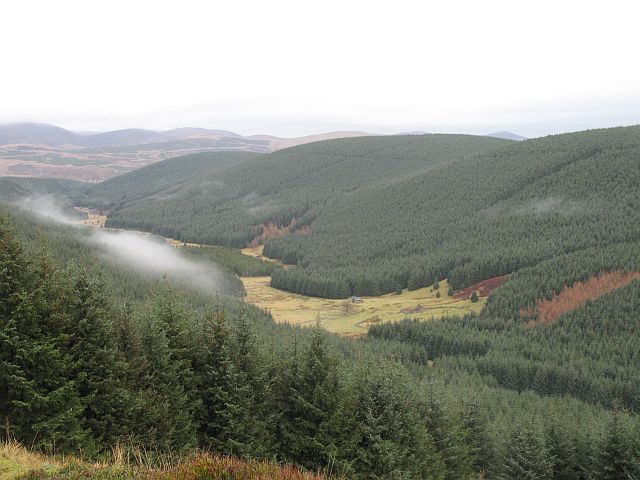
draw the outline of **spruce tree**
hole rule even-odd
[[[75,385],[82,401],[86,426],[90,428],[99,448],[110,448],[125,436],[123,421],[126,414],[127,393],[120,378],[124,377],[125,367],[123,360],[117,352],[110,320],[114,313],[109,309],[102,282],[95,278],[90,278],[85,270],[79,269],[71,272],[69,291],[69,307],[70,317],[64,350],[68,352],[71,364],[69,374]]]
[[[596,450],[593,465],[593,474],[595,478],[606,480],[637,479],[640,474],[640,454],[639,441],[635,436],[638,429],[634,432],[625,418],[618,414],[614,414],[603,434]]]
[[[202,393],[202,404],[199,423],[200,445],[224,453],[230,453],[233,449],[231,438],[235,428],[238,415],[235,394],[234,390],[237,384],[235,369],[231,359],[229,333],[226,323],[224,310],[216,310],[207,316],[204,327],[202,342],[203,357],[202,362],[198,367],[200,378],[199,388]]]
[[[132,379],[137,390],[136,403],[131,413],[130,423],[132,427],[134,439],[143,444],[161,450],[185,450],[197,446],[197,433],[196,412],[200,408],[191,361],[180,339],[189,337],[186,333],[174,329],[178,321],[174,316],[173,299],[163,300],[156,296],[149,302],[140,308],[136,315],[137,330],[139,339],[140,353],[133,363],[136,378]],[[169,339],[168,331],[172,331],[173,335]]]
[[[394,478],[409,479],[416,478],[445,479],[446,467],[436,448],[434,440],[421,420],[416,400],[406,384],[407,380],[393,368],[372,367],[361,373],[356,381],[357,403],[355,407],[356,424],[354,430],[355,435],[351,442],[350,448],[343,452],[343,463],[351,462],[356,478]]]
[[[43,248],[33,261],[27,260],[20,246],[4,223],[0,225],[0,288],[3,294],[0,300],[0,382],[2,387],[0,411],[10,436],[26,444],[49,451],[72,452],[93,448],[93,442],[84,421],[82,404],[76,388],[69,374],[71,360],[62,347],[66,340],[69,317],[65,302],[65,285],[57,268],[50,260],[47,251]]]
[[[339,397],[339,385],[336,359],[329,352],[325,343],[324,332],[318,320],[301,363],[294,359],[288,366],[289,370],[279,380],[278,397],[282,410],[280,425],[282,437],[281,448],[286,459],[309,468],[317,468],[328,464],[333,440],[330,433],[332,422],[332,418],[336,411]]]
[[[546,444],[548,447],[551,460],[552,472],[552,478],[560,478],[568,480],[578,480],[580,477],[580,462],[579,462],[575,435],[571,435],[568,430],[564,427],[560,418],[551,418],[551,422],[547,428],[546,435]]]
[[[513,424],[505,448],[503,462],[497,478],[501,480],[510,480],[514,479],[529,480],[552,479],[552,460],[542,430],[533,420]]]

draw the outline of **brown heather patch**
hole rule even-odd
[[[53,457],[31,452],[15,442],[0,443],[0,480],[17,480],[21,479],[40,480],[116,480],[129,479],[152,480],[320,480],[327,478],[323,475],[305,472],[294,466],[277,464],[258,460],[245,460],[234,457],[205,453],[186,458],[168,458],[158,462],[150,462],[146,451],[125,451],[119,448],[114,449],[110,462],[92,463],[76,457]]]
[[[491,293],[494,290],[503,284],[506,279],[507,279],[508,275],[503,275],[491,278],[490,278],[474,284],[462,290],[454,292],[454,298],[462,300],[468,300],[474,292],[477,292],[479,297],[488,297]]]
[[[551,299],[536,300],[534,308],[522,309],[520,313],[520,318],[531,318],[526,324],[527,327],[533,327],[540,324],[551,325],[561,316],[585,305],[588,301],[597,299],[627,285],[636,279],[640,278],[640,272],[633,272],[627,273],[620,271],[603,272],[582,282],[577,282],[571,286],[565,285],[560,293],[554,294]]]
[[[262,228],[262,233],[251,241],[249,247],[256,247],[264,244],[267,240],[281,236],[290,233],[292,229],[296,224],[298,219],[293,218],[288,225],[280,227],[272,222],[263,223],[261,226]],[[304,225],[293,232],[293,234],[302,235],[307,235],[311,233],[311,227],[308,225]]]
[[[242,479],[269,480],[321,480],[325,477],[303,472],[294,466],[280,466],[265,462],[245,461],[230,457],[206,455],[197,456],[192,462],[186,463],[173,470],[155,478],[161,479],[192,480],[209,479],[213,480]]]
[[[262,233],[257,237],[253,239],[249,246],[254,247],[264,244],[267,240],[281,236],[289,232],[291,226],[294,224],[295,220],[292,220],[288,226],[278,227],[274,222],[269,222],[262,224]]]

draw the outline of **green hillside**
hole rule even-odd
[[[640,126],[568,134],[515,143],[440,166],[397,183],[352,192],[323,206],[314,213],[310,235],[282,237],[267,243],[266,254],[304,267],[283,272],[274,278],[274,286],[319,295],[345,295],[350,292],[371,294],[389,292],[397,285],[413,288],[431,284],[435,277],[446,278],[457,289],[494,276],[505,274],[554,256],[593,246],[602,246],[638,240],[640,232]]]
[[[260,156],[207,178],[200,176],[182,184],[180,191],[168,198],[154,198],[154,202],[148,202],[144,199],[122,205],[111,212],[108,225],[141,229],[200,243],[244,246],[262,233],[262,224],[272,222],[280,226],[287,225],[294,219],[302,219],[299,226],[309,222],[315,213],[323,208],[326,203],[339,200],[343,195],[362,189],[377,188],[479,151],[494,148],[507,142],[500,140],[480,137],[456,135],[430,135],[428,136],[370,137],[317,142]],[[126,175],[112,180],[114,185],[126,183],[130,176]],[[119,200],[113,195],[111,202],[115,205]]]
[[[48,195],[67,198],[73,201],[77,201],[82,195],[89,185],[85,183],[70,180],[58,179],[47,179],[20,177],[0,177],[0,201],[11,202],[17,201],[30,196]]]
[[[638,282],[585,306],[548,327],[528,329],[513,313],[549,288],[558,289],[562,279],[581,279],[615,257],[615,268],[638,268],[638,251],[621,246],[599,255],[590,250],[518,272],[493,295],[482,317],[376,326],[361,342],[328,335],[320,329],[299,329],[270,322],[268,315],[229,297],[197,296],[184,285],[167,285],[124,266],[114,266],[99,251],[86,245],[85,232],[68,226],[57,227],[5,211],[0,222],[0,382],[8,387],[0,398],[0,418],[4,419],[3,435],[43,452],[82,453],[83,458],[103,460],[114,454],[127,463],[99,469],[76,465],[41,465],[23,452],[0,452],[0,472],[16,479],[31,468],[44,470],[25,478],[132,478],[153,464],[167,468],[203,449],[216,453],[265,458],[356,479],[435,478],[518,478],[519,472],[534,472],[541,478],[605,478],[613,470],[626,479],[638,476],[640,425],[637,418]],[[225,257],[225,251],[198,252],[199,259]],[[208,470],[191,470],[194,479],[213,474]]]
[[[102,182],[91,189],[84,201],[86,205],[99,208],[115,208],[119,206],[127,205],[138,200],[160,202],[181,194],[185,188],[192,188],[196,186],[198,181],[203,181],[221,168],[239,163],[255,157],[253,153],[223,152],[212,152],[210,153],[199,153],[157,162],[124,175]]]
[[[212,295],[187,282],[173,282],[112,260],[117,251],[104,251],[90,238],[96,231],[42,223],[7,206],[0,215],[0,384],[9,386],[0,403],[5,435],[44,452],[79,453],[96,460],[108,456],[114,445],[128,445],[159,455],[192,455],[199,450],[274,460],[349,478],[521,478],[524,472],[531,478],[636,478],[640,474],[639,305],[640,242],[638,232],[639,128],[624,128],[550,137],[516,144],[465,136],[398,137],[325,142],[211,167],[211,157],[203,156],[201,166],[186,172],[184,158],[114,181],[95,203],[112,209],[113,222],[127,218],[153,229],[192,229],[234,243],[271,221],[303,231],[268,240],[266,251],[299,264],[286,270],[244,256],[230,247],[186,248],[179,252],[202,265],[219,265],[228,281],[227,295]],[[373,326],[359,342],[325,334],[321,328],[303,329],[274,324],[267,314],[243,303],[235,275],[271,275],[289,289],[325,295],[346,295],[350,281],[381,292],[389,278],[415,286],[445,275],[460,286],[506,271],[514,273],[489,298],[481,315]],[[561,298],[563,308],[546,324],[539,319],[543,308]],[[589,293],[578,289],[591,281],[599,288]],[[609,286],[608,275],[627,279]]]
[[[299,267],[274,273],[274,287],[317,296],[344,298],[352,294],[375,295],[394,291],[401,287],[417,288],[431,284],[435,277],[446,278],[458,289],[487,278],[511,272],[554,256],[589,247],[635,241],[640,235],[638,184],[640,180],[640,126],[559,135],[517,143],[482,137],[443,135],[376,137],[320,142],[261,156],[210,175],[185,180],[176,191],[121,203],[115,194],[109,201],[114,205],[108,225],[146,230],[199,243],[244,246],[262,234],[265,223],[289,228],[288,234],[266,241],[265,254]],[[124,185],[131,178],[127,175],[112,180],[113,185]]]

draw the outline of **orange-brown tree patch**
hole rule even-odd
[[[454,292],[454,298],[468,300],[474,292],[477,292],[479,297],[484,297],[489,296],[492,291],[502,285],[509,275],[501,275],[478,282],[462,290]]]
[[[261,234],[252,240],[249,246],[254,247],[264,244],[268,239],[276,238],[289,233],[296,224],[298,219],[293,218],[288,225],[279,227],[279,226],[272,222],[266,222],[261,225],[262,229]],[[294,231],[294,234],[307,235],[311,233],[311,228],[309,225],[305,225]]]
[[[615,271],[613,272],[603,272],[582,282],[577,282],[570,286],[565,285],[560,293],[554,294],[551,299],[536,300],[535,307],[521,310],[519,315],[523,318],[531,318],[526,324],[527,328],[540,324],[551,325],[561,316],[583,306],[590,300],[594,300],[625,286],[634,280],[640,278],[640,272],[629,272]]]

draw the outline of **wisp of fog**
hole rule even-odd
[[[51,195],[33,195],[20,200],[14,204],[18,207],[46,220],[52,221],[56,223],[73,224],[76,220],[70,216],[64,213],[61,200]]]
[[[106,259],[137,271],[152,275],[164,276],[170,281],[176,281],[207,294],[217,294],[224,291],[225,279],[223,274],[211,263],[199,263],[185,258],[176,247],[172,247],[162,239],[137,232],[94,230],[86,237],[86,241],[100,248]],[[53,196],[30,196],[15,204],[21,208],[45,220],[81,228],[83,226],[64,212],[60,201]]]
[[[197,263],[185,258],[179,251],[162,240],[153,238],[137,232],[113,232],[95,231],[89,239],[104,250],[108,259],[115,261],[136,270],[152,274],[160,273],[166,276],[171,280],[177,280],[205,293],[218,293],[224,281],[222,274],[211,265]]]

